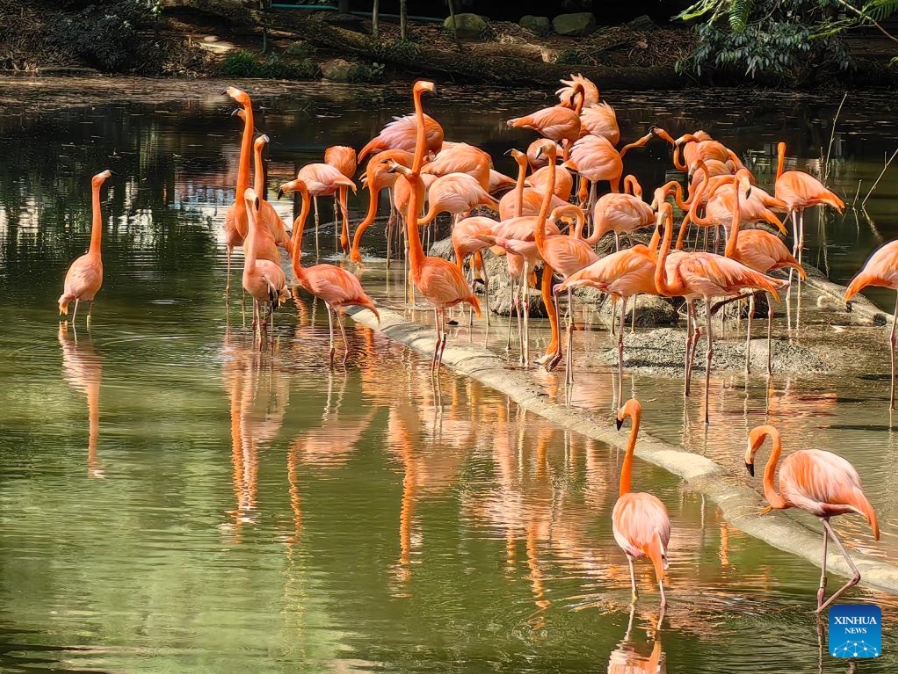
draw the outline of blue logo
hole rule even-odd
[[[837,658],[876,658],[882,653],[882,613],[880,607],[873,605],[834,605],[829,612],[829,630],[828,639],[830,655]]]

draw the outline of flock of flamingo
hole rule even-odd
[[[229,291],[231,254],[238,245],[245,251],[241,286],[253,299],[253,329],[261,347],[273,312],[290,296],[279,247],[288,251],[297,284],[324,303],[329,315],[331,368],[335,356],[334,317],[342,333],[345,359],[349,349],[343,323],[345,309],[357,305],[380,315],[354,274],[332,264],[302,265],[301,240],[314,203],[317,249],[318,197],[333,197],[342,214],[341,246],[354,262],[361,263],[360,238],[376,217],[380,191],[390,189],[391,220],[387,228],[388,252],[397,215],[401,217],[411,279],[415,290],[434,308],[436,337],[431,370],[440,366],[448,335],[448,309],[467,303],[478,316],[482,315],[475,283],[483,283],[487,306],[490,301],[482,251],[505,256],[517,313],[523,316],[520,343],[522,363],[529,362],[528,307],[536,266],[543,265],[541,292],[553,331],[550,345],[537,361],[551,370],[563,357],[557,297],[567,293],[566,382],[572,382],[573,289],[591,286],[621,302],[617,368],[623,370],[623,327],[628,300],[639,293],[685,298],[687,316],[685,386],[687,395],[700,332],[695,302],[702,299],[706,317],[705,422],[713,348],[712,317],[723,304],[764,292],[778,299],[779,292],[790,292],[793,272],[802,277],[803,211],[818,204],[844,209],[843,201],[806,172],[784,171],[785,143],[778,144],[778,167],[773,197],[762,189],[734,152],[701,130],[675,139],[658,127],[618,151],[620,136],[613,108],[600,100],[597,86],[577,74],[559,90],[560,104],[508,121],[509,126],[533,129],[542,135],[525,152],[510,150],[519,167],[517,181],[495,172],[489,154],[472,145],[445,141],[441,124],[424,113],[422,96],[436,89],[432,82],[419,81],[413,86],[414,113],[394,120],[358,153],[345,145],[327,148],[325,162],[306,165],[277,193],[297,192],[303,203],[290,233],[268,200],[261,157],[269,137],[256,134],[250,96],[233,86],[227,89],[244,124],[235,199],[225,218]],[[864,516],[879,539],[877,517],[851,464],[834,453],[813,449],[795,451],[781,463],[777,492],[774,481],[782,448],[778,429],[765,424],[750,431],[744,463],[753,476],[755,454],[769,436],[774,447],[764,473],[763,488],[771,509],[799,508],[818,516],[823,524],[823,567],[817,599],[818,614],[861,577],[828,520],[851,511]],[[637,592],[633,561],[645,557],[654,564],[663,606],[670,523],[664,504],[652,494],[630,492],[631,470],[642,406],[633,398],[620,409],[617,428],[629,417],[632,427],[621,473],[619,497],[612,514],[614,537],[628,557],[634,600]],[[63,315],[74,300],[73,324],[80,300],[91,302],[87,322],[102,282],[100,189],[112,173],[105,170],[92,178],[93,217],[90,250],[70,265],[58,306]],[[657,188],[649,205],[633,175],[623,177],[623,156],[657,137],[672,145],[674,167],[689,173],[688,189],[675,180]],[[877,250],[846,291],[845,301],[868,285],[898,289],[898,240]],[[419,230],[445,211],[455,217],[451,236],[456,261],[426,255]],[[351,239],[346,201],[359,163],[370,155],[362,180],[370,192],[369,211]],[[852,579],[825,601],[827,542],[831,537],[853,572]],[[741,230],[744,225],[762,222],[788,233],[775,211],[785,212],[792,223],[793,247],[791,252],[778,235],[759,228]],[[704,230],[704,250],[684,250],[690,223]],[[655,226],[649,245],[620,246],[635,230]],[[594,244],[613,231],[617,251],[600,258]],[[894,322],[890,336],[892,376],[890,404],[894,409],[896,335]],[[711,229],[719,251],[720,228],[724,228],[724,254],[707,251]],[[675,243],[672,200],[685,213]],[[499,220],[469,213],[480,205],[498,212]],[[611,192],[597,199],[597,182],[609,181]],[[768,272],[789,268],[789,279],[769,277]],[[250,157],[255,158],[255,185],[250,185]],[[771,307],[768,325],[768,372],[770,367]],[[499,200],[490,193],[511,187]],[[472,278],[463,272],[469,257]],[[576,204],[570,202],[577,181]]]

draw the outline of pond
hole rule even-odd
[[[665,471],[637,461],[633,485],[661,497],[672,517],[669,608],[658,630],[658,599],[647,564],[636,565],[642,596],[631,615],[628,565],[610,532],[621,454],[528,414],[506,398],[445,370],[432,380],[428,361],[349,320],[352,356],[345,368],[326,368],[327,320],[324,309],[302,294],[277,315],[273,349],[255,352],[236,294],[225,304],[224,210],[232,202],[240,131],[219,83],[196,82],[173,94],[167,82],[123,81],[119,83],[4,82],[0,127],[0,365],[0,569],[0,671],[256,672],[525,672],[644,671],[660,662],[670,672],[844,672],[850,663],[829,657],[811,609],[819,570],[742,534],[722,521],[716,509]],[[675,135],[703,127],[753,161],[762,183],[769,182],[774,143],[783,138],[798,167],[812,168],[826,150],[838,99],[714,90],[691,94],[607,94],[628,140],[656,122]],[[361,147],[388,119],[411,108],[406,90],[286,87],[256,96],[258,128],[270,136],[269,188],[336,143]],[[861,212],[808,218],[812,257],[836,282],[849,279],[874,247],[898,234],[898,167],[892,166]],[[850,95],[840,115],[831,171],[838,193],[863,198],[898,143],[892,96]],[[454,139],[478,144],[492,152],[498,170],[513,171],[504,149],[529,143],[533,134],[505,129],[504,120],[545,104],[545,94],[448,88],[426,104]],[[90,329],[60,329],[55,308],[66,269],[89,239],[89,177],[106,167],[116,170],[103,199],[105,280]],[[647,187],[663,181],[670,151],[661,144],[628,155],[627,165]],[[856,672],[894,672],[898,638],[887,628],[882,659],[856,662]],[[860,587],[847,600],[882,605],[887,626],[898,617],[898,599]],[[364,279],[376,297],[387,295],[382,259],[372,261]],[[372,227],[365,246],[380,250],[383,232]],[[350,203],[355,222],[367,204],[364,195]],[[295,205],[283,200],[276,207],[288,219]],[[656,422],[675,434],[676,417]],[[889,482],[870,477],[884,498]]]

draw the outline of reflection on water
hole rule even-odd
[[[345,368],[326,368],[327,324],[323,306],[303,294],[278,314],[271,351],[255,352],[236,303],[224,314],[224,249],[219,240],[225,207],[233,200],[237,142],[225,102],[212,95],[205,102],[184,104],[122,103],[0,115],[0,262],[0,390],[4,401],[0,440],[0,670],[14,672],[42,666],[60,671],[293,672],[352,671],[545,672],[620,671],[741,672],[843,672],[848,665],[820,651],[812,610],[817,569],[733,531],[703,499],[661,469],[639,465],[640,485],[663,500],[672,518],[669,608],[659,628],[656,591],[648,591],[631,611],[628,563],[612,538],[610,519],[622,454],[552,425],[494,393],[445,372],[433,380],[427,362],[357,324],[347,330],[353,353]],[[742,457],[723,429],[753,426],[766,399],[773,414],[794,419],[788,445],[830,439],[877,449],[877,466],[891,465],[893,435],[869,430],[889,423],[868,410],[864,383],[835,390],[826,380],[782,376],[763,389],[723,378],[716,412],[728,422],[708,428],[664,383],[639,376],[627,383],[645,404],[647,424],[728,465]],[[677,132],[704,126],[768,162],[767,145],[782,135],[802,158],[812,157],[831,104],[821,100],[756,102],[749,108],[723,91],[705,104],[648,94],[615,99],[625,138],[653,120]],[[385,98],[382,105],[320,102],[288,97],[261,99],[260,127],[272,136],[272,184],[319,156],[326,144],[362,145],[391,114],[407,111],[407,98]],[[88,237],[88,176],[107,163],[125,177],[108,191],[103,308],[90,332],[56,331],[55,301],[67,263],[84,250]],[[535,97],[486,95],[475,115],[469,102],[435,101],[434,110],[454,138],[484,144],[504,171],[512,170],[500,151],[530,138],[506,131],[501,121],[540,102]],[[893,129],[865,129],[874,107],[848,103],[834,172],[842,189],[873,172],[881,144],[894,141]],[[877,238],[870,228],[827,221],[828,257],[834,271],[858,264]],[[612,413],[614,381],[603,372],[579,378],[574,402]],[[896,230],[884,200],[897,189],[890,176],[867,205],[880,236]],[[878,508],[894,511],[891,471],[861,471]],[[645,185],[658,182],[667,149],[652,146],[632,164]],[[372,263],[364,271],[374,290],[401,287],[403,272]],[[893,672],[897,639],[887,631],[884,658],[858,664],[858,672]],[[882,604],[888,624],[898,617],[896,600],[860,587],[850,599]],[[637,583],[654,588],[651,567],[639,565]],[[856,546],[866,543],[843,517]],[[293,205],[274,201],[286,218]],[[366,245],[381,246],[375,230]]]

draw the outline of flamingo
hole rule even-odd
[[[629,399],[617,414],[616,421],[619,430],[627,418],[631,419],[631,429],[620,476],[619,497],[612,511],[612,527],[615,540],[627,556],[630,571],[633,603],[638,599],[634,565],[634,560],[647,557],[653,564],[661,595],[661,610],[667,605],[664,589],[664,571],[668,568],[667,551],[671,533],[671,525],[665,505],[654,495],[644,492],[631,493],[631,474],[633,458],[640,425],[642,410],[641,404],[635,399]]]
[[[580,115],[581,125],[581,134],[589,134],[606,138],[615,146],[620,140],[620,132],[615,111],[611,106],[604,102],[585,106]]]
[[[548,161],[544,154],[537,157],[537,152],[542,145],[545,138],[540,138],[530,143],[526,151],[526,156],[531,169],[536,170],[547,165]],[[558,151],[563,153],[564,149],[561,145],[558,145]]]
[[[705,424],[709,422],[709,402],[710,370],[713,351],[713,339],[711,327],[712,310],[709,303],[712,298],[737,296],[745,289],[769,291],[777,300],[780,283],[731,259],[711,253],[700,252],[686,253],[678,251],[670,255],[673,225],[672,206],[665,202],[659,207],[659,216],[666,219],[663,243],[656,262],[655,281],[658,291],[668,297],[683,296],[687,301],[687,330],[685,392],[688,396],[691,377],[691,361],[698,338],[697,324],[690,337],[690,325],[696,323],[694,301],[702,297],[706,304],[708,350],[706,354],[705,389]]]
[[[637,229],[653,224],[655,220],[655,214],[651,206],[634,194],[612,192],[604,195],[598,199],[593,210],[593,217],[594,229],[593,234],[586,240],[591,244],[595,244],[608,232],[614,232],[616,250],[620,250],[620,234],[625,233],[629,235]],[[624,183],[632,177],[628,175]]]
[[[579,194],[581,205],[586,203],[587,197],[587,185],[593,190],[597,182],[607,180],[610,184],[612,192],[620,192],[620,181],[623,171],[623,159],[629,150],[643,146],[654,136],[652,131],[636,141],[624,146],[619,152],[608,139],[598,136],[588,135],[576,141],[570,150],[570,156],[562,166],[578,174],[589,183],[582,182]]]
[[[401,149],[411,153],[416,149],[416,123],[415,114],[399,117],[394,117],[392,122],[388,123],[377,137],[368,142],[358,154],[358,161],[363,161],[368,155],[392,149]],[[436,154],[442,149],[444,134],[441,125],[429,116],[425,114],[425,132],[426,152]]]
[[[253,297],[253,310],[254,314],[253,325],[254,331],[258,329],[260,348],[262,344],[262,334],[267,327],[269,318],[282,302],[286,294],[286,277],[280,266],[270,260],[257,258],[256,244],[262,230],[258,219],[261,203],[253,188],[248,188],[243,194],[247,204],[249,224],[244,245],[245,255],[242,281],[243,289]],[[267,315],[263,318],[261,312],[263,304],[269,307]]]
[[[335,338],[333,320],[335,313],[344,345],[344,354],[342,362],[345,366],[350,351],[345,331],[343,316],[346,307],[359,306],[369,309],[380,320],[379,314],[372,300],[364,291],[357,277],[344,269],[330,264],[318,264],[311,267],[303,267],[301,263],[301,250],[302,236],[310,208],[310,193],[305,182],[297,178],[293,187],[301,196],[301,211],[294,223],[294,244],[291,261],[294,274],[300,286],[308,292],[323,301],[327,309],[329,322],[329,362],[331,369],[334,365],[335,347]]]
[[[490,172],[492,165],[492,161],[488,153],[474,146],[464,143],[455,143],[448,147],[444,147],[434,159],[422,168],[422,174],[431,174],[437,176],[444,176],[454,173],[464,173],[474,177],[483,189],[489,191],[490,187]]]
[[[876,513],[863,491],[858,473],[848,460],[830,452],[816,449],[797,450],[783,460],[778,479],[779,494],[774,487],[774,478],[782,449],[780,433],[773,425],[762,425],[750,430],[745,460],[747,471],[754,477],[754,458],[767,437],[771,438],[773,448],[765,469],[763,479],[764,495],[770,505],[765,511],[798,508],[820,518],[824,529],[823,539],[822,571],[817,597],[817,615],[826,609],[844,592],[859,582],[861,575],[828,521],[831,517],[853,512],[863,515],[872,529],[875,540],[879,540],[880,533]],[[826,584],[827,538],[833,539],[853,574],[851,579],[824,602]]]
[[[749,179],[749,171],[740,168],[732,178],[732,220],[731,229],[724,255],[741,263],[751,269],[764,274],[776,269],[789,268],[796,269],[801,279],[806,278],[805,270],[777,236],[759,229],[741,231],[740,188],[748,195],[754,190]],[[768,300],[767,353],[767,371],[769,375],[772,371],[772,341],[773,303]],[[752,320],[754,312],[754,293],[749,298],[748,323],[745,352],[746,356],[745,365],[746,373],[750,373],[750,344]]]
[[[573,176],[569,170],[561,166],[556,167],[556,176],[554,185],[549,185],[548,179],[549,173],[549,167],[545,166],[532,173],[528,182],[531,188],[541,192],[547,190],[551,192],[560,199],[565,202],[569,201],[573,188]]]
[[[406,221],[412,279],[414,284],[434,308],[435,316],[436,342],[431,367],[433,372],[442,362],[442,356],[448,336],[445,318],[445,310],[461,303],[470,304],[479,318],[481,312],[479,301],[468,285],[460,269],[454,264],[441,258],[426,256],[421,242],[418,220],[420,172],[423,163],[425,147],[425,119],[421,98],[424,92],[432,92],[436,89],[432,82],[418,81],[413,88],[413,92],[417,129],[417,139],[413,167],[409,169],[391,160],[391,170],[402,172],[411,185]]]
[[[732,161],[736,169],[745,168],[741,161],[735,153],[718,141],[713,140],[705,131],[699,131],[693,134],[685,134],[674,141],[675,150],[673,158],[675,168],[686,170],[688,166],[698,159],[715,159],[722,162]]]
[[[355,194],[357,190],[354,181],[341,173],[339,169],[325,163],[312,163],[304,166],[299,170],[297,178],[305,184],[314,202],[315,212],[315,224],[316,256],[319,250],[318,241],[319,215],[317,198],[323,196],[335,196],[342,187],[350,188]],[[291,181],[280,186],[278,190],[278,199],[286,193],[292,190],[296,181]],[[344,226],[348,228],[348,211],[341,205],[344,221]]]
[[[659,240],[659,232],[657,226],[648,247],[640,244],[628,249],[624,249],[606,256],[572,274],[555,288],[555,294],[582,286],[592,287],[622,300],[621,313],[621,329],[618,335],[618,401],[622,400],[623,357],[624,347],[623,336],[627,302],[629,298],[639,294],[659,294],[654,279],[656,263],[655,257]]]
[[[243,197],[245,190],[250,187],[250,165],[253,141],[254,127],[251,98],[243,91],[234,87],[228,87],[224,92],[237,103],[241,105],[243,114],[239,116],[244,122],[244,128],[241,141],[235,197],[235,201],[226,212],[224,225],[225,233],[227,268],[226,293],[229,293],[230,283],[231,257],[234,247],[242,246],[247,235],[248,223],[245,201]]]
[[[347,178],[352,180],[357,169],[357,157],[354,148],[347,146],[333,146],[326,148],[324,155],[325,163],[335,167]],[[340,238],[340,244],[344,254],[349,253],[350,249],[349,224],[348,218],[344,216]],[[347,212],[348,187],[341,185],[338,191],[338,197],[339,205],[343,212]],[[338,203],[335,199],[334,210],[334,223],[338,217]]]
[[[401,149],[385,150],[377,157],[369,160],[362,180],[365,188],[369,189],[369,208],[365,218],[358,226],[352,242],[350,257],[352,261],[359,264],[363,261],[360,252],[361,238],[365,230],[374,222],[377,211],[379,194],[382,189],[392,190],[399,175],[390,172],[386,160],[392,159],[405,166],[411,166],[414,157],[411,153]],[[388,243],[390,240],[390,234],[388,225]],[[391,201],[391,211],[393,206]]]
[[[778,162],[775,186],[775,196],[786,203],[793,225],[794,247],[793,252],[801,262],[804,242],[804,232],[803,217],[805,209],[809,207],[824,204],[834,207],[839,213],[843,211],[845,204],[833,191],[826,189],[822,183],[805,172],[793,170],[784,172],[786,146],[785,142],[778,142]]]
[[[524,215],[535,216],[539,211],[543,199],[542,191],[533,187],[525,189],[526,174],[529,158],[532,148],[534,160],[539,147],[546,142],[542,139],[532,144],[526,155],[515,149],[511,149],[506,153],[512,155],[519,167],[517,182],[514,190],[506,194],[500,199],[498,208],[500,220],[504,221]],[[551,208],[555,208],[565,205],[566,201],[553,194]],[[548,182],[544,179],[539,178],[537,183]],[[563,170],[569,174],[568,170]]]
[[[420,219],[419,225],[425,225],[430,223],[441,213],[446,211],[455,216],[481,205],[497,210],[499,201],[489,194],[474,177],[465,173],[451,173],[436,178],[428,190],[428,197],[429,205],[427,213]]]
[[[487,320],[489,326],[489,277],[484,268],[482,250],[491,246],[477,235],[493,233],[495,228],[499,223],[489,218],[481,216],[473,216],[458,221],[452,228],[451,237],[456,265],[463,270],[465,261],[469,255],[475,255],[471,274],[476,269],[482,273]]]
[[[884,287],[898,291],[898,241],[893,241],[884,245],[874,252],[865,265],[852,281],[845,294],[844,299],[846,303],[857,293],[868,286]],[[895,409],[896,353],[896,323],[898,323],[898,297],[896,297],[896,305],[889,339],[891,362],[891,381],[889,410]]]
[[[571,146],[579,138],[581,125],[579,116],[583,101],[584,86],[578,82],[573,85],[573,91],[570,100],[579,99],[574,109],[561,105],[557,105],[539,110],[529,115],[508,120],[507,126],[511,128],[529,128],[534,130],[544,137],[556,142],[561,142],[564,149],[564,159],[568,159]]]
[[[268,259],[280,265],[281,255],[277,248],[282,247],[289,252],[291,243],[283,222],[274,208],[266,198],[267,190],[266,186],[264,165],[262,156],[265,146],[271,141],[267,135],[262,134],[254,141],[254,165],[255,171],[254,190],[260,200],[259,221],[264,231],[270,233],[257,240],[257,257]]]
[[[493,169],[490,169],[489,176],[489,184],[488,191],[490,194],[495,196],[500,193],[504,193],[515,188],[516,184],[516,180]]]
[[[559,97],[561,105],[567,107],[574,108],[576,103],[575,98],[578,91],[578,84],[583,97],[583,105],[589,106],[599,103],[600,99],[600,92],[598,88],[592,81],[580,74],[570,74],[570,80],[559,80],[564,86],[555,92]]]
[[[599,259],[590,244],[575,236],[546,236],[546,219],[552,196],[546,191],[535,229],[535,241],[541,257],[550,269],[544,269],[544,274],[549,274],[551,284],[551,273],[555,271],[566,277]],[[566,381],[570,385],[573,381],[573,360],[572,356],[573,336],[573,294],[568,290],[567,361]],[[550,142],[543,145],[543,152],[549,153],[549,185],[555,184],[556,145]],[[549,370],[560,361],[562,351],[560,347],[548,363]],[[556,321],[555,332],[556,340],[560,340],[559,327]],[[557,294],[553,294],[553,298],[557,312]]]
[[[101,254],[101,246],[103,223],[101,208],[100,191],[103,184],[113,174],[109,169],[92,176],[92,222],[90,246],[87,253],[77,258],[70,266],[65,277],[63,293],[58,300],[60,314],[67,315],[70,302],[75,300],[75,307],[72,318],[73,326],[76,318],[78,305],[81,300],[90,301],[86,323],[89,329],[94,298],[101,288],[103,280],[103,264]]]

